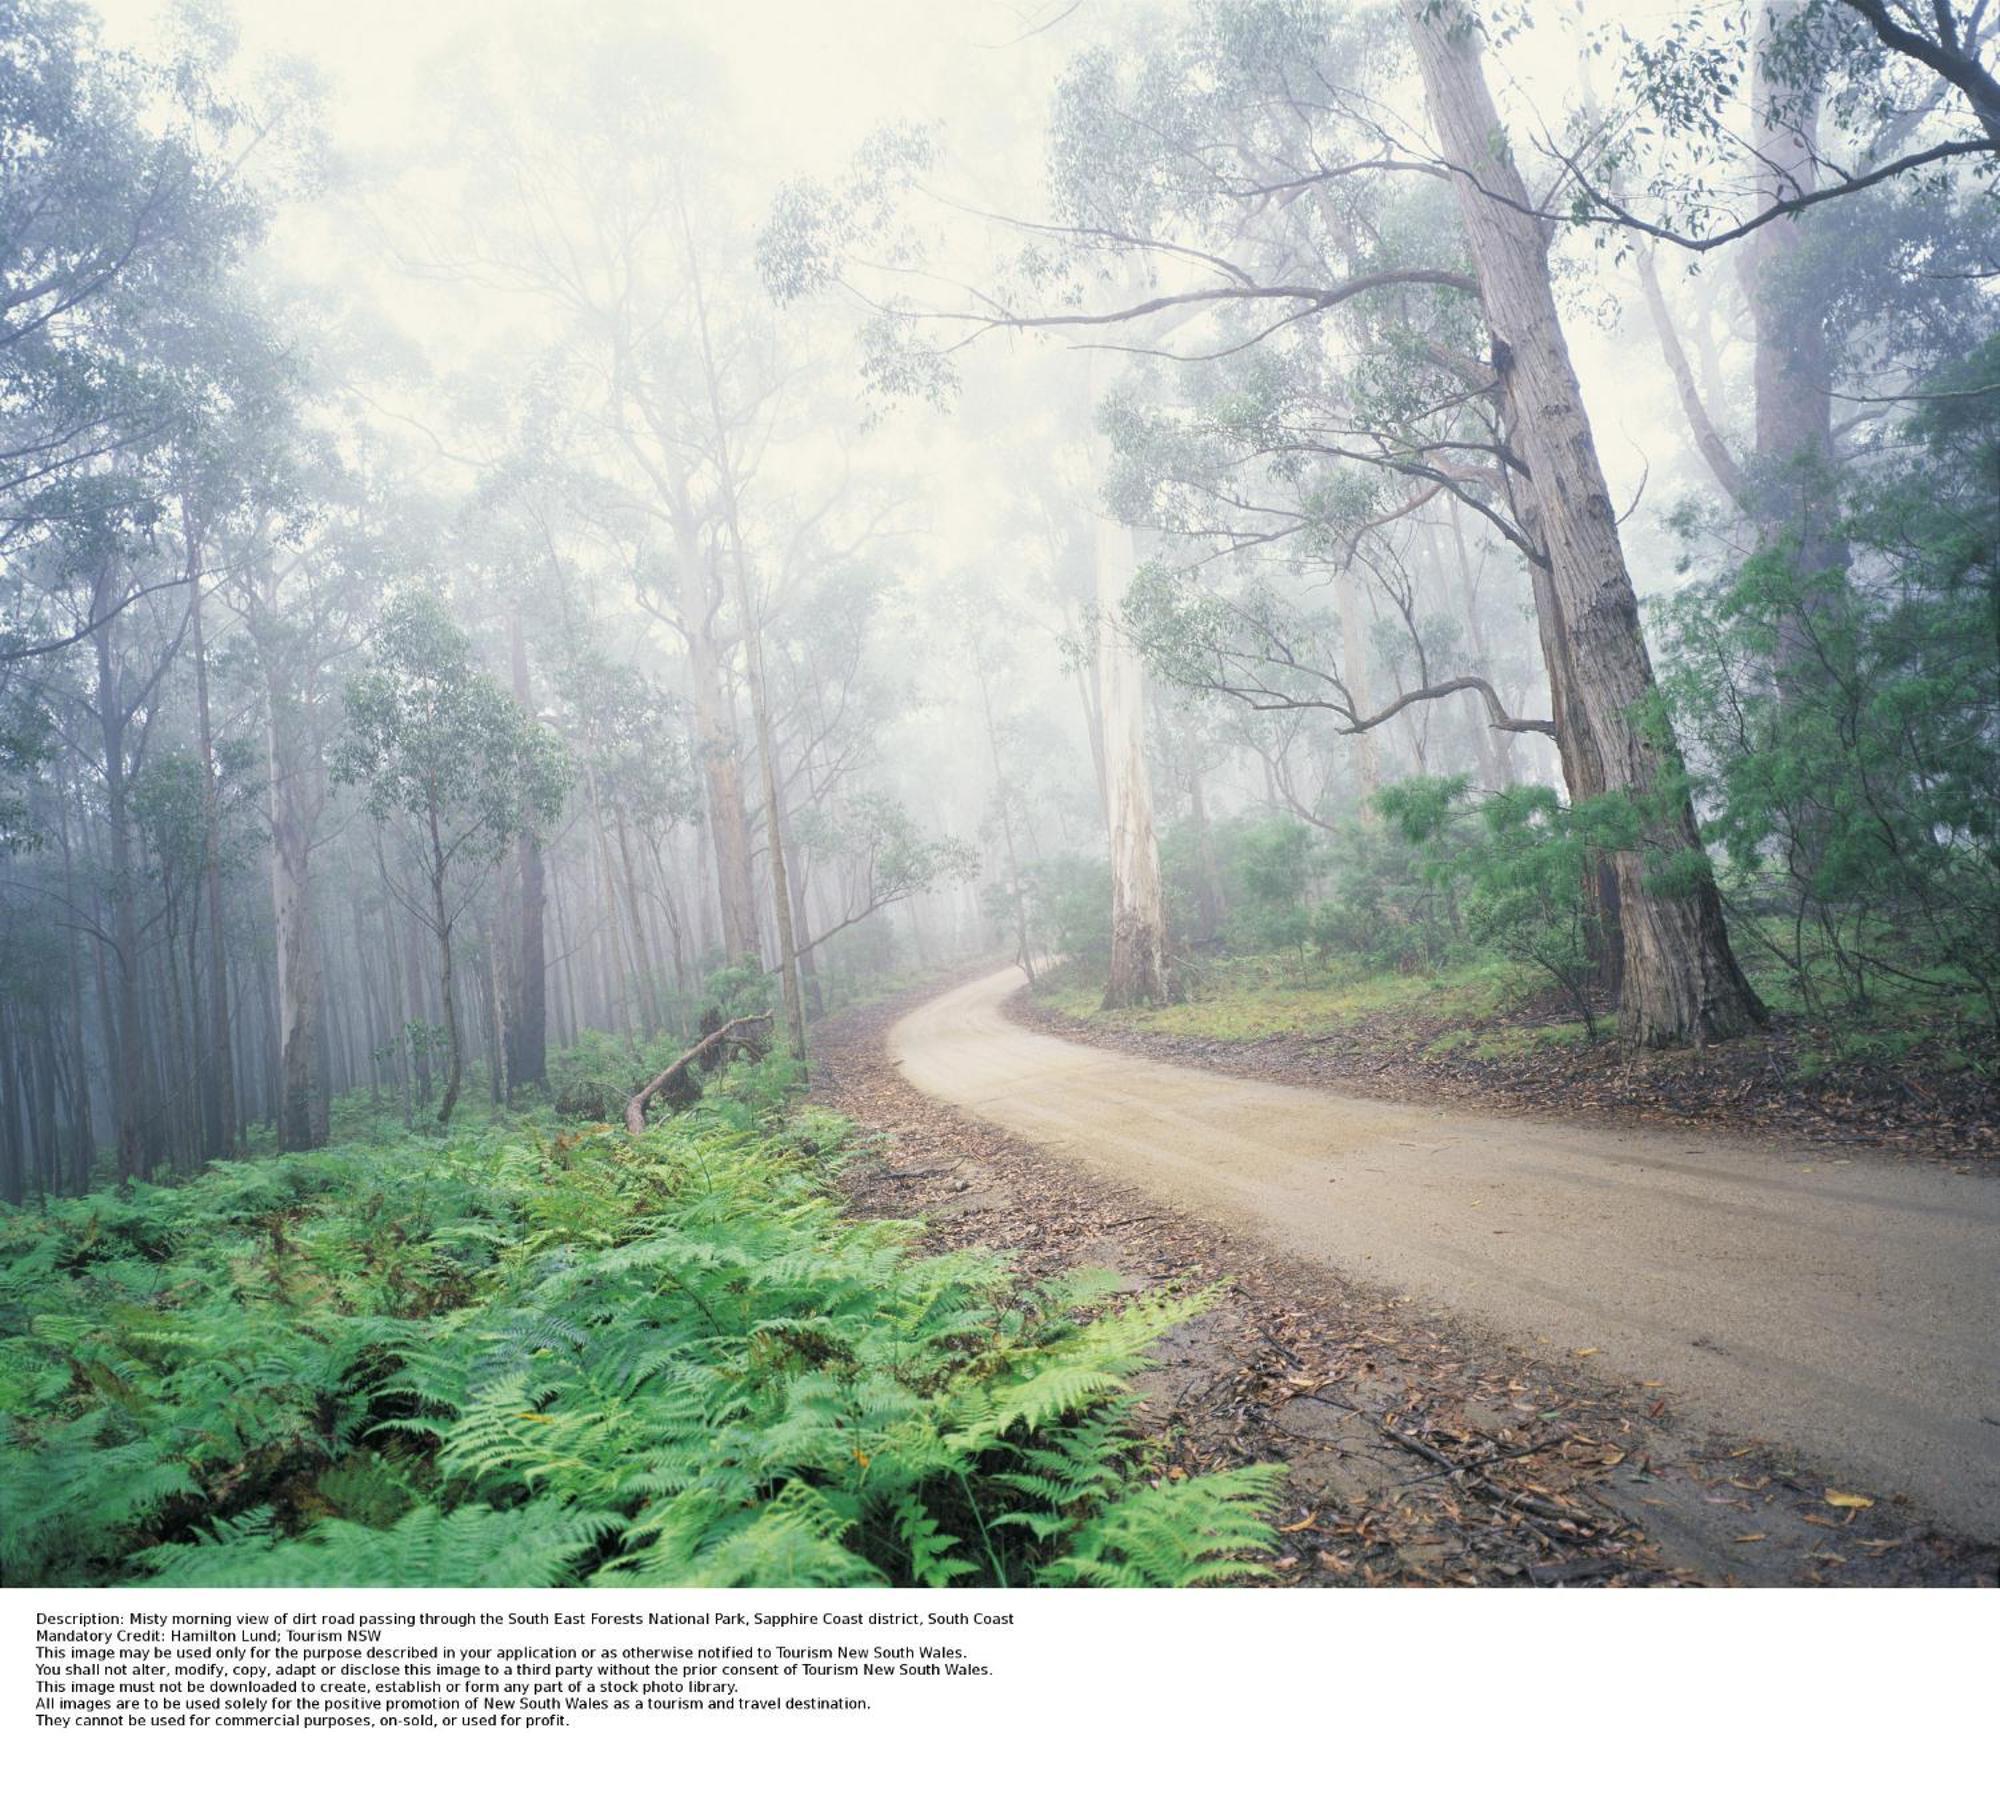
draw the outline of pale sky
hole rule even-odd
[[[939,112],[971,102],[976,93],[1013,93],[1037,70],[1056,66],[1121,0],[1092,0],[1067,18],[1062,0],[730,0],[238,0],[234,8],[249,55],[304,55],[320,65],[336,83],[335,127],[346,142],[393,145],[422,103],[418,74],[442,47],[518,7],[539,17],[610,18],[637,16],[665,23],[712,48],[732,76],[748,142],[761,145],[773,166],[824,164],[845,157],[855,141],[886,116]],[[154,36],[161,0],[93,0],[115,37],[142,44]],[[1057,19],[1052,29],[1023,37],[1038,21]]]

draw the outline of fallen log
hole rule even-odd
[[[759,1055],[763,1044],[750,1031],[772,1022],[772,1012],[767,1012],[731,1019],[712,1031],[678,1057],[666,1068],[634,1093],[625,1110],[626,1127],[631,1135],[638,1136],[646,1132],[645,1112],[648,1104],[678,1078],[684,1077],[689,1066],[699,1059],[706,1066],[713,1066],[729,1046],[741,1046]]]

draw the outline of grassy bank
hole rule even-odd
[[[1286,1035],[1332,1035],[1390,1016],[1407,1019],[1412,1027],[1478,1033],[1523,1003],[1545,998],[1545,988],[1500,961],[1477,961],[1421,975],[1374,972],[1337,959],[1324,961],[1277,954],[1245,954],[1203,961],[1184,970],[1184,996],[1180,1002],[1158,1008],[1102,1012],[1102,975],[1082,963],[1060,963],[1038,981],[1036,1000],[1058,1014],[1086,1024],[1101,1019],[1136,1033],[1242,1043]]]
[[[847,1220],[832,1193],[849,1126],[826,1112],[784,1113],[736,1100],[671,1119],[638,1141],[612,1129],[521,1124],[222,1166],[181,1187],[105,1190],[0,1224],[0,1566],[9,1584],[438,1585],[1164,1584],[1233,1578],[1270,1537],[1259,1511],[1274,1482],[1264,1470],[1156,1482],[1129,1422],[1125,1381],[1194,1299],[1106,1307],[1102,1278],[1021,1291],[996,1258],[925,1254],[913,1225]]]

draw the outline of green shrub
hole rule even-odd
[[[1613,794],[1567,806],[1551,788],[1515,786],[1469,803],[1465,779],[1424,778],[1385,788],[1378,796],[1379,810],[1409,843],[1424,850],[1427,878],[1452,901],[1470,941],[1548,977],[1568,998],[1591,1040],[1597,1031],[1597,961],[1590,903],[1596,866],[1605,852],[1631,846],[1640,836],[1637,810],[1625,796]],[[1648,876],[1668,880],[1677,870],[1659,867]]]
[[[1821,572],[1801,573],[1796,542],[1778,538],[1744,562],[1696,580],[1653,607],[1671,651],[1662,685],[1689,756],[1709,836],[1727,855],[1735,930],[1785,970],[1796,998],[1818,1014],[1864,1011],[1892,992],[1947,1016],[1961,1007],[2000,1027],[2000,652],[2000,338],[1937,380],[1946,395],[1916,407],[1910,424],[1854,478],[1828,479],[1833,543]]]
[[[592,1030],[582,1030],[573,1044],[552,1048],[546,1056],[550,1091],[556,1115],[568,1121],[611,1121],[620,1117],[631,1095],[680,1050],[676,1046],[650,1050],[624,1038]],[[665,1052],[666,1059],[652,1058],[657,1052]]]
[[[1453,887],[1433,877],[1433,853],[1401,829],[1373,820],[1342,827],[1332,854],[1334,895],[1316,908],[1312,921],[1312,941],[1322,958],[1339,957],[1374,973],[1436,974],[1464,954],[1469,944]],[[1390,788],[1390,806],[1394,809],[1396,788]]]
[[[1100,969],[1108,967],[1110,952],[1111,877],[1108,862],[1076,854],[1061,854],[1023,868],[1022,882],[1028,902],[1030,934],[1037,946],[1063,956],[1085,968]]]

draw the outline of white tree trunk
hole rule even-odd
[[[1112,881],[1111,965],[1104,1002],[1107,1009],[1159,1003],[1168,997],[1164,901],[1144,740],[1144,669],[1123,625],[1123,601],[1138,564],[1132,529],[1102,518],[1096,525],[1096,584],[1098,607],[1096,671],[1104,738]]]

